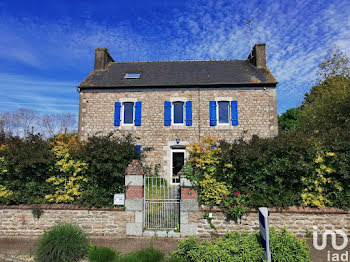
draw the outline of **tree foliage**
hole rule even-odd
[[[293,108],[289,109],[284,113],[280,116],[278,118],[279,131],[282,132],[287,131],[294,130],[299,127],[299,124],[300,108]]]
[[[312,88],[308,94],[305,97],[300,114],[299,121],[300,126],[305,130],[320,130],[326,132],[334,128],[350,128],[350,78],[346,78],[342,76],[335,76],[325,80]]]
[[[336,47],[329,50],[328,54],[320,64],[318,72],[318,82],[306,93],[301,106],[296,108],[289,109],[279,117],[279,126],[281,131],[293,130],[300,127],[306,132],[309,130],[316,130],[326,132],[334,128],[349,128],[350,124],[350,69],[349,58]]]

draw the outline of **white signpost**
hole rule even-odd
[[[124,205],[125,203],[125,194],[123,193],[119,193],[121,194],[114,194],[114,205]]]
[[[259,210],[259,227],[261,239],[261,245],[262,245],[264,249],[264,254],[266,262],[267,261],[271,261],[270,243],[269,228],[269,223],[268,218],[269,214],[268,213],[268,209],[265,207],[260,207]]]

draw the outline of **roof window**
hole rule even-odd
[[[126,73],[124,77],[126,79],[139,79],[141,74],[142,73]]]

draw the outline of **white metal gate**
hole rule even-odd
[[[168,230],[172,229],[176,231],[179,230],[180,220],[180,186],[178,185],[169,184],[165,178],[153,176],[145,176],[144,187],[144,228],[147,229]]]

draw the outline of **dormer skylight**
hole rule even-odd
[[[142,73],[126,73],[124,77],[126,79],[139,79],[141,74]]]

